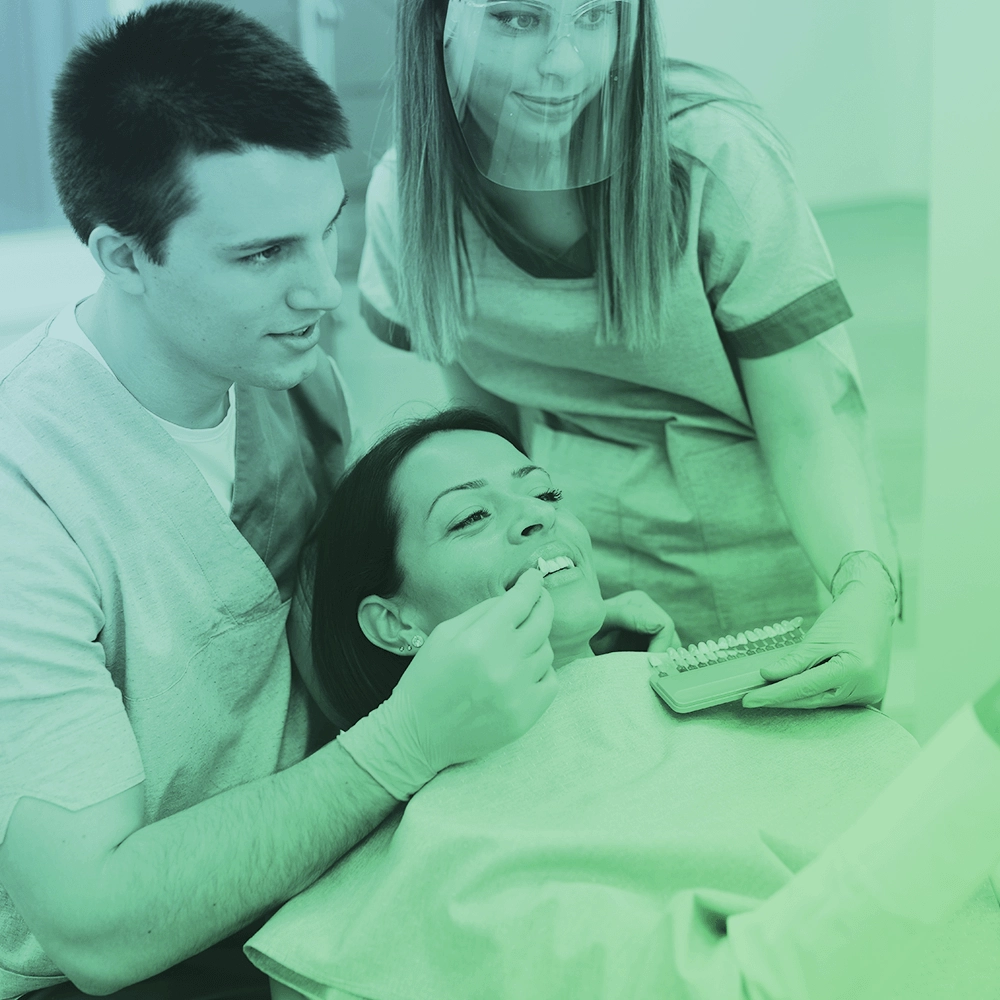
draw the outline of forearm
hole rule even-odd
[[[87,938],[64,943],[66,951],[102,991],[141,980],[205,948],[306,888],[333,862],[372,830],[397,803],[334,742],[285,772],[229,790],[129,835],[107,858],[96,884],[89,887],[92,915]],[[101,980],[114,968],[110,983]]]
[[[845,553],[867,549],[878,554],[893,573],[897,565],[895,545],[877,472],[865,405],[853,373],[815,339],[773,357],[740,362],[757,436],[777,494],[793,532],[820,577],[827,586]]]
[[[878,554],[890,571],[895,572],[896,556],[887,514],[880,492],[874,488],[864,461],[853,443],[836,425],[836,417],[832,415],[829,423],[814,427],[809,435],[781,430],[771,431],[761,443],[776,492],[796,537],[826,587],[846,552],[868,550]]]

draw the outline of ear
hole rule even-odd
[[[405,611],[395,601],[372,595],[361,600],[358,611],[358,620],[360,628],[370,642],[379,647],[400,656],[411,656],[422,646],[426,638],[423,632],[407,623],[404,619]]]
[[[141,257],[143,263],[148,263],[134,239],[123,236],[111,227],[102,224],[96,227],[90,234],[88,245],[91,254],[110,282],[128,294],[139,295],[145,291],[145,284],[136,259]]]

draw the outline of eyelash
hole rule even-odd
[[[485,509],[481,508],[472,512],[447,530],[451,532],[457,531],[476,523],[486,517],[489,513]],[[561,490],[553,488],[537,495],[537,498],[550,503],[557,503],[561,500],[563,495]]]
[[[284,245],[278,244],[266,248],[253,254],[241,258],[242,261],[251,265],[261,266],[273,260],[277,255],[263,256],[272,251],[280,251]],[[335,219],[324,233],[324,239],[328,238],[332,233],[335,227],[337,219]]]

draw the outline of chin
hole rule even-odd
[[[320,358],[319,346],[295,365],[286,365],[279,368],[244,373],[240,381],[244,384],[271,391],[282,391],[291,389],[302,383],[316,371]]]
[[[586,644],[602,627],[605,617],[604,603],[600,595],[573,593],[576,588],[566,588],[568,593],[560,594],[556,593],[552,594],[555,610],[551,635],[554,641],[578,640]]]

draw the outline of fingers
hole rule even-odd
[[[743,705],[748,708],[769,707],[816,707],[841,703],[835,699],[844,679],[844,668],[838,656],[830,660],[787,679],[750,691],[744,696]],[[816,704],[797,704],[816,700]]]
[[[823,649],[811,644],[806,640],[772,665],[762,667],[760,671],[762,677],[767,681],[780,681],[798,674],[830,658],[831,652],[827,649]]]
[[[644,591],[635,590],[622,593],[605,601],[606,617],[606,625],[625,629],[630,631],[649,634],[658,633],[664,629],[673,627],[673,621],[664,609],[660,606]]]
[[[543,589],[538,599],[527,616],[515,630],[515,634],[519,641],[519,648],[526,654],[533,654],[537,651],[548,647],[550,660],[552,655],[548,642],[554,618],[554,605],[550,594]]]
[[[520,628],[532,614],[543,594],[548,596],[542,584],[543,576],[535,567],[523,572],[511,589],[501,596],[488,603],[491,605],[485,610],[485,614],[495,618],[498,625],[506,625],[513,628]]]
[[[500,596],[485,599],[452,618],[438,625],[436,629],[455,634],[490,616],[493,620],[484,622],[485,626],[500,629],[504,627],[518,628],[529,616],[545,591],[542,585],[542,574],[536,569],[529,569],[522,574],[508,592]]]
[[[648,647],[649,652],[653,653],[660,652],[664,652],[671,648],[679,649],[683,647],[671,620],[669,626],[666,626],[653,637]]]

